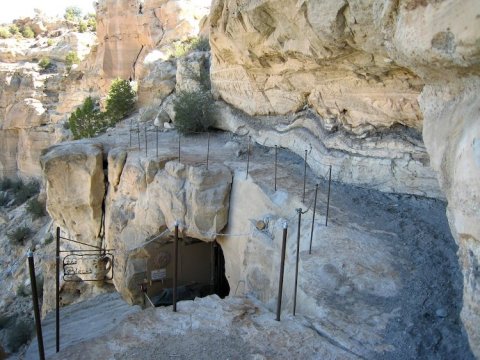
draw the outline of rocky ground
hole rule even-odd
[[[172,314],[168,308],[150,309],[130,317],[115,330],[91,340],[85,340],[61,352],[57,358],[74,357],[87,353],[92,357],[125,359],[130,358],[246,358],[303,358],[454,359],[473,359],[459,315],[461,307],[462,278],[455,253],[457,249],[449,230],[445,214],[445,202],[413,196],[388,194],[332,182],[329,226],[324,228],[327,182],[307,170],[305,209],[312,203],[314,184],[319,182],[316,229],[319,235],[314,239],[312,255],[307,254],[308,243],[301,245],[298,317],[291,316],[291,297],[287,298],[281,323],[275,323],[273,311],[275,299],[250,288],[248,292],[262,300],[266,306],[251,298],[231,297],[223,300],[213,297],[179,304],[179,314]],[[210,163],[223,162],[233,170],[237,179],[245,177],[248,138],[225,133],[214,133],[210,139]],[[144,132],[140,127],[140,149],[136,132],[132,133],[132,143],[130,147],[129,120],[101,137],[106,149],[121,146],[129,149],[129,156],[156,157],[156,134],[153,127],[147,128],[148,147],[145,151]],[[279,152],[278,188],[277,197],[288,190],[287,196],[302,198],[304,160],[282,148]],[[252,145],[248,182],[254,182],[267,196],[275,196],[273,189],[273,150],[259,145]],[[196,135],[181,139],[181,162],[199,165],[206,162],[206,135]],[[159,133],[159,156],[178,157],[178,136],[174,130]],[[310,228],[311,208],[305,217],[302,232]],[[289,220],[292,235],[297,226],[294,217]],[[232,294],[237,292],[235,284],[231,284]],[[295,246],[292,240],[288,252]],[[256,244],[251,237],[249,245]],[[254,283],[247,279],[250,287]]]

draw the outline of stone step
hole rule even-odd
[[[60,348],[62,349],[81,342],[99,337],[113,329],[119,324],[129,315],[141,311],[140,306],[130,306],[116,293],[103,294],[83,302],[71,305],[60,309]],[[45,353],[46,358],[54,356],[56,348],[56,328],[55,311],[51,311],[42,321],[42,328]],[[35,360],[39,359],[37,338],[35,337],[32,341],[25,355],[25,360]]]

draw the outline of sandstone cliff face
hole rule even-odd
[[[230,187],[233,179],[229,169],[222,165],[211,166],[208,170],[203,166],[190,166],[164,158],[159,160],[145,159],[114,148],[109,154],[108,159],[109,187],[105,211],[105,243],[107,248],[116,249],[114,281],[117,290],[131,303],[141,303],[143,299],[138,285],[150,276],[148,269],[152,269],[151,264],[160,252],[162,245],[171,235],[177,221],[182,237],[191,237],[207,241],[213,241],[218,233],[225,227],[228,217]]]
[[[47,20],[39,15],[32,19],[23,19],[20,23],[35,27],[34,32],[39,35],[36,39],[0,39],[0,123],[2,135],[0,142],[0,164],[1,176],[15,176],[38,177],[41,172],[39,158],[40,151],[68,138],[68,132],[63,127],[70,113],[89,96],[102,99],[107,92],[112,80],[117,77],[126,79],[145,80],[140,82],[138,94],[139,106],[151,106],[144,118],[152,119],[157,115],[156,108],[175,88],[175,62],[159,62],[155,60],[168,58],[173,50],[172,43],[198,35],[202,18],[208,15],[209,2],[175,1],[154,0],[142,2],[103,0],[97,4],[97,33],[78,33],[70,30],[68,22]],[[70,52],[75,52],[82,61],[69,72],[65,71],[65,57]],[[41,58],[49,58],[54,64],[54,69],[43,72],[37,64]]]
[[[353,134],[368,134],[366,142],[373,132],[389,132],[399,124],[422,132],[432,166],[437,172],[441,187],[449,202],[448,213],[452,230],[460,248],[459,252],[464,274],[464,305],[462,314],[473,351],[480,357],[478,272],[479,254],[478,204],[479,180],[478,142],[480,137],[478,103],[480,64],[480,4],[476,1],[349,1],[293,2],[219,0],[213,2],[211,15],[212,83],[217,96],[251,115],[295,113],[304,107],[312,108],[319,115],[316,121],[331,131],[342,128]],[[432,177],[428,164],[417,163],[416,167],[421,168]],[[388,163],[397,149],[382,159]],[[416,184],[419,190],[429,186],[421,182]],[[421,154],[426,157],[425,149],[410,154]],[[255,136],[263,142],[264,138],[254,132]],[[326,151],[327,157],[332,155],[332,151]]]
[[[29,177],[39,177],[41,173],[39,158],[41,151],[66,138],[67,134],[63,126],[67,114],[86,97],[82,89],[78,88],[68,94],[68,98],[72,101],[57,103],[65,98],[64,93],[69,87],[71,82],[76,85],[74,78],[79,76],[74,70],[68,77],[62,77],[65,70],[65,57],[70,52],[76,52],[81,60],[85,58],[90,51],[96,37],[90,33],[72,33],[64,29],[64,33],[54,38],[53,45],[49,45],[46,38],[41,38],[29,40],[20,40],[12,39],[0,40],[0,80],[2,84],[0,91],[0,145],[3,151],[0,155],[0,164],[1,176],[12,177],[18,175]],[[41,58],[48,58],[52,63],[52,69],[44,72],[37,63]]]
[[[480,321],[480,225],[478,220],[480,216],[480,101],[479,95],[480,87],[480,78],[472,78],[447,84],[442,82],[426,86],[420,99],[420,104],[425,115],[424,138],[434,167],[438,172],[441,185],[446,194],[449,203],[448,214],[451,229],[459,246],[459,260],[463,268],[464,281],[462,319],[470,338],[471,346],[475,354],[480,358],[480,333],[478,325]]]
[[[101,0],[96,7],[97,17],[97,33],[99,41],[99,50],[97,60],[105,76],[109,78],[119,77],[125,79],[135,79],[142,78],[142,63],[146,56],[154,49],[169,46],[172,42],[182,40],[198,35],[200,20],[209,13],[209,1],[148,0],[144,1],[130,0],[120,2],[113,0]]]
[[[125,299],[131,303],[140,303],[144,300],[138,285],[148,277],[147,265],[153,260],[164,242],[170,238],[176,221],[178,221],[181,237],[190,237],[213,242],[217,233],[225,227],[228,219],[229,197],[232,178],[230,170],[222,165],[211,165],[208,170],[202,165],[196,166],[185,165],[166,157],[157,159],[143,158],[137,154],[128,154],[123,148],[114,148],[106,155],[100,142],[80,141],[57,145],[49,149],[42,157],[42,165],[46,180],[47,210],[56,223],[74,239],[94,246],[112,249],[115,261],[113,283]],[[104,178],[103,157],[107,158],[107,179]]]
[[[403,37],[408,24],[411,32],[433,37],[435,27],[426,32],[419,28],[415,19],[424,16],[440,19],[447,10],[444,5],[415,6],[390,2],[327,1],[320,4],[311,2],[269,1],[238,3],[234,1],[217,1],[212,4],[211,23],[212,66],[211,75],[213,91],[220,98],[250,115],[288,115],[290,119],[282,129],[270,130],[268,138],[255,133],[255,125],[242,127],[253,132],[255,140],[261,143],[285,146],[286,129],[303,133],[291,148],[301,156],[307,149],[311,160],[310,166],[320,168],[315,163],[322,162],[338,166],[333,176],[340,181],[370,186],[385,191],[413,193],[433,197],[442,197],[422,141],[416,141],[423,127],[423,116],[417,100],[424,86],[427,76],[440,76],[440,70],[428,67],[427,59],[432,50],[424,44],[428,39],[422,38],[421,45],[408,44]],[[446,64],[469,54],[475,46],[472,31],[459,29],[457,36],[464,45],[451,54],[443,54],[441,50],[436,50],[435,61]],[[307,121],[290,116],[308,108],[313,115]],[[391,138],[396,144],[383,146],[380,139]],[[373,173],[363,168],[379,168]],[[404,49],[408,46],[419,48]]]

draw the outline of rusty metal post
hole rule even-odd
[[[179,132],[178,135],[178,162],[181,162],[181,136]]]
[[[327,204],[326,217],[325,222],[325,226],[328,226],[329,207],[330,199],[331,180],[332,167],[330,164],[329,169],[329,180],[328,187]]]
[[[55,309],[56,313],[56,352],[59,352],[60,348],[60,293],[59,295],[60,289],[60,227],[57,227],[56,230],[56,291],[56,305]]]
[[[304,168],[304,174],[303,189],[303,193],[302,202],[306,201],[305,200],[306,186],[306,181],[307,163],[307,150],[305,150]]]
[[[158,160],[158,149],[159,141],[158,134],[159,136],[158,126],[155,126],[156,132],[156,157]]]
[[[285,264],[285,257],[286,245],[288,225],[286,221],[283,225],[283,234],[281,254],[280,265],[279,285],[278,288],[277,309],[276,316],[276,321],[280,321],[281,309],[282,298],[283,290],[284,268]]]
[[[174,266],[173,285],[173,312],[177,312],[177,287],[178,265],[178,221],[176,221],[175,224],[175,230],[174,251]]]
[[[206,166],[207,171],[208,169],[209,161],[209,157],[210,141],[210,132],[208,132],[207,145],[207,153]]]
[[[39,356],[41,360],[45,360],[45,355],[43,341],[40,312],[39,307],[38,297],[35,272],[33,255],[32,251],[28,251],[28,263],[30,276],[32,295],[34,315],[35,320],[37,337],[38,345]]]
[[[146,123],[144,129],[145,151],[145,155],[148,156],[148,149],[147,132],[147,127]]]
[[[299,261],[300,243],[300,235],[301,221],[302,209],[300,208],[295,210],[298,212],[298,224],[297,239],[297,243],[296,264],[295,273],[294,292],[293,313],[294,317],[296,313],[296,302],[297,294],[298,274]]]
[[[133,120],[130,121],[129,136],[129,147],[133,146],[132,145],[132,122]]]
[[[137,123],[137,131],[138,145],[138,149],[140,152],[141,148],[140,135],[140,130],[139,123]]]
[[[250,153],[250,148],[251,136],[249,136],[249,139],[247,149],[247,163],[246,176],[246,180],[248,177],[249,169]]]
[[[311,253],[313,237],[314,226],[316,210],[317,199],[318,191],[319,184],[316,184],[315,188],[315,192],[313,208],[313,212],[312,223],[310,240],[309,253],[310,255]]]
[[[274,191],[277,191],[277,167],[278,151],[278,147],[279,146],[275,145],[275,156],[274,173]]]

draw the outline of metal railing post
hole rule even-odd
[[[246,176],[246,180],[248,177],[249,169],[250,153],[250,148],[251,136],[249,136],[249,139],[247,149],[247,163]]]
[[[319,184],[316,184],[315,188],[315,192],[313,208],[313,212],[312,223],[310,241],[309,250],[309,254],[311,254],[312,245],[313,237],[314,226],[316,210],[317,199],[318,191]]]
[[[306,201],[305,200],[306,186],[306,181],[307,163],[307,150],[305,150],[304,167],[304,174],[303,189],[303,193],[302,202]]]
[[[137,123],[137,131],[138,145],[138,149],[140,152],[141,148],[140,135],[140,130],[139,123]]]
[[[298,224],[297,239],[297,243],[296,264],[295,272],[294,293],[293,313],[294,317],[296,313],[296,302],[297,294],[298,274],[299,261],[300,243],[300,237],[301,221],[302,209],[300,208],[295,210],[298,212]]]
[[[158,160],[158,151],[159,139],[158,134],[159,136],[159,131],[158,126],[155,126],[156,132],[156,157]]]
[[[275,145],[275,156],[274,173],[274,191],[277,191],[277,169],[278,151],[278,147],[279,146]]]
[[[60,296],[59,291],[60,293],[60,227],[57,227],[56,230],[56,291],[55,307],[56,315],[56,352],[60,352]]]
[[[276,317],[276,321],[280,321],[281,309],[282,298],[283,292],[283,284],[284,274],[285,258],[286,244],[287,236],[288,224],[285,222],[283,226],[283,233],[282,244],[280,264],[279,286],[278,289],[277,308]]]
[[[29,270],[31,285],[33,305],[36,328],[39,356],[41,360],[45,360],[45,354],[44,350],[42,329],[41,324],[41,320],[39,306],[35,272],[33,254],[30,250],[27,255],[28,257],[28,262]]]
[[[173,286],[173,312],[177,312],[177,287],[178,265],[178,221],[176,221],[175,224],[175,230],[174,251],[174,267]]]
[[[146,123],[144,129],[145,145],[145,155],[148,156],[148,149],[147,132],[147,127]]]
[[[210,141],[210,132],[208,132],[207,145],[207,152],[206,169],[208,170],[209,161],[209,157]]]
[[[129,147],[133,146],[132,145],[132,122],[133,120],[130,121],[129,136]]]
[[[329,207],[330,199],[331,180],[332,167],[330,164],[329,169],[329,180],[328,187],[327,204],[326,217],[325,222],[325,226],[328,226]]]
[[[179,132],[178,135],[178,162],[181,162],[181,136]]]

